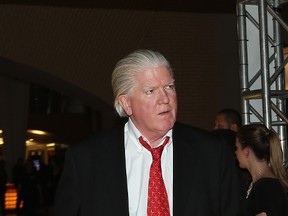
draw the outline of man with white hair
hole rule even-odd
[[[177,97],[173,73],[169,63],[161,53],[149,50],[137,50],[118,62],[112,74],[112,84],[115,100],[114,106],[120,116],[128,118],[126,124],[93,135],[84,141],[69,148],[67,152],[64,170],[58,188],[55,205],[55,216],[142,216],[146,215],[151,216],[236,216],[238,211],[236,171],[230,151],[227,145],[218,139],[209,132],[176,122],[177,114]]]

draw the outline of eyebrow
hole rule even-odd
[[[167,85],[171,85],[171,84],[175,85],[175,80],[173,79],[172,81],[165,85],[166,86]]]

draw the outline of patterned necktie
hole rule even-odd
[[[141,136],[139,139],[140,143],[148,150],[152,153],[153,161],[150,168],[150,174],[148,192],[148,201],[147,216],[169,216],[170,214],[168,198],[167,193],[163,179],[162,175],[161,164],[161,158],[162,152],[165,146],[168,142],[169,141],[169,137],[167,136],[163,144],[163,145],[160,146],[156,148],[151,148],[151,147]]]

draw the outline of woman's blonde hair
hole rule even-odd
[[[273,131],[269,129],[263,124],[251,124],[249,125],[245,125],[241,127],[237,134],[240,143],[242,148],[249,147],[252,149],[256,157],[260,160],[265,160],[270,165],[271,169],[274,174],[279,180],[287,192],[288,190],[288,176],[283,163],[283,155],[280,140],[277,134]]]

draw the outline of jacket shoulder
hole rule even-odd
[[[185,137],[185,136],[189,137],[193,137],[194,139],[198,137],[199,138],[211,139],[214,140],[214,139],[218,140],[218,137],[214,135],[214,134],[209,131],[193,126],[178,122],[176,122],[173,129],[173,133],[177,136],[180,135]]]
[[[124,140],[124,132],[123,134],[124,129],[124,125],[121,124],[112,128],[100,130],[96,132],[90,134],[81,140],[81,141],[70,146],[71,151],[81,152],[82,151],[92,151],[94,150],[101,151],[101,149],[105,149],[110,148],[109,146],[121,143],[121,140]]]

